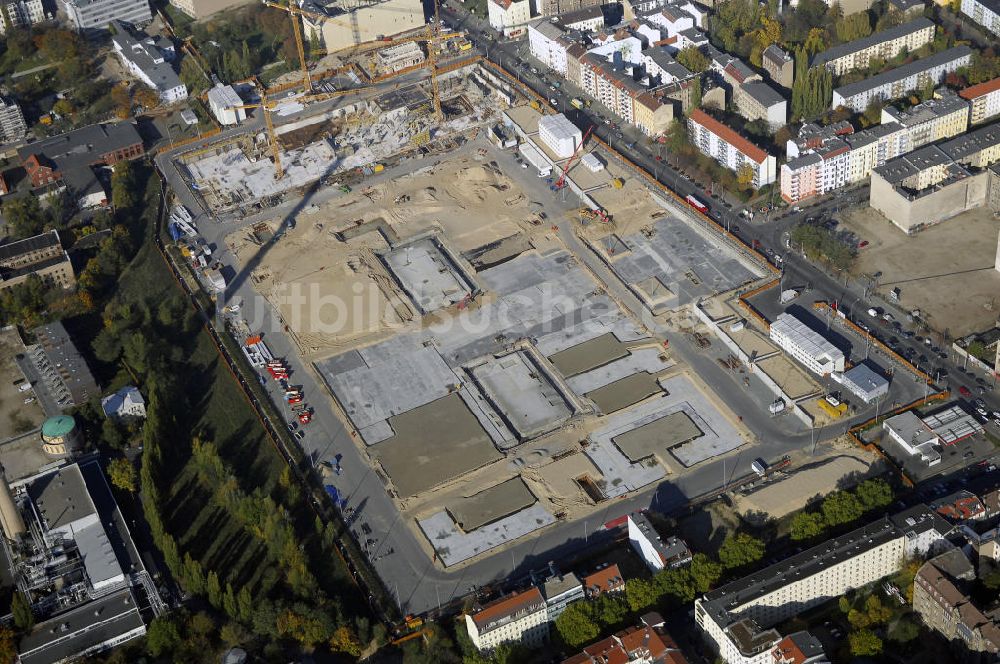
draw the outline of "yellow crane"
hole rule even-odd
[[[304,10],[294,4],[293,0],[287,0],[288,4],[281,4],[268,0],[264,0],[263,5],[288,12],[291,20],[295,40],[302,71],[304,92],[309,93],[313,92],[311,76],[309,72],[308,65],[305,55],[301,21],[301,16],[304,15],[321,18],[326,18],[325,15],[315,13]]]

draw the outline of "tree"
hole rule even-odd
[[[188,89],[189,93],[193,96],[199,94],[210,87],[204,73],[192,56],[185,56],[181,62],[179,72],[179,77],[181,81]]]
[[[886,506],[892,503],[894,496],[892,488],[885,480],[878,478],[873,478],[860,483],[856,488],[854,492],[860,501],[863,507],[866,511]]]
[[[873,657],[881,654],[883,650],[883,641],[873,632],[866,629],[861,629],[851,632],[848,636],[849,645],[851,654],[857,657]]]
[[[792,540],[797,541],[808,540],[817,537],[823,533],[826,525],[822,514],[813,512],[799,512],[793,518],[790,525],[790,536]]]
[[[704,54],[694,45],[683,48],[676,55],[676,61],[689,70],[694,73],[701,73],[707,70],[711,64],[709,58]]]
[[[206,594],[211,605],[217,609],[221,608],[222,600],[222,592],[220,583],[217,574],[214,570],[210,570],[206,578]]]
[[[634,612],[638,612],[651,606],[657,602],[659,598],[659,592],[655,585],[649,581],[639,578],[633,578],[627,580],[625,584],[625,596],[630,609]]]
[[[861,503],[855,495],[846,491],[838,491],[827,496],[823,501],[821,508],[826,523],[830,526],[835,526],[855,521],[865,512]]]
[[[153,620],[147,628],[146,645],[148,652],[154,657],[159,657],[174,650],[181,641],[180,633],[177,627],[171,619],[165,617],[161,617]]]
[[[144,85],[137,85],[133,92],[133,99],[136,104],[143,107],[147,111],[154,109],[160,105],[160,95],[153,89]]]
[[[826,34],[824,30],[820,28],[811,28],[804,42],[803,47],[808,55],[812,55],[826,50],[827,44]]]
[[[749,190],[753,188],[754,174],[753,168],[747,163],[742,163],[738,170],[736,177],[739,188],[745,190]]]
[[[0,664],[10,664],[14,661],[17,654],[16,640],[16,636],[13,630],[6,626],[0,626]]]
[[[127,160],[123,160],[114,165],[111,179],[112,197],[112,204],[118,210],[124,211],[133,207],[137,203],[134,189],[136,186],[132,163]]]
[[[920,633],[920,628],[913,620],[903,617],[896,621],[891,627],[888,632],[888,637],[891,641],[902,644],[912,641],[918,637]]]
[[[719,550],[719,560],[726,569],[733,569],[745,566],[760,560],[764,553],[764,545],[762,541],[746,533],[736,533],[728,536],[724,541]]]
[[[721,576],[723,569],[721,564],[714,561],[704,554],[700,553],[696,553],[693,557],[689,567],[691,577],[694,583],[695,589],[700,593],[706,593],[714,586]]]
[[[357,657],[361,654],[362,646],[357,636],[351,629],[346,626],[340,626],[334,632],[329,641],[330,650],[336,653],[343,653],[352,657]]]
[[[1000,569],[995,569],[983,576],[982,581],[984,586],[991,591],[996,591],[1000,590]]]
[[[557,619],[555,623],[556,630],[566,645],[573,649],[578,649],[582,646],[591,642],[599,635],[600,629],[588,614],[588,605],[583,602],[578,602],[569,605]]]
[[[871,34],[872,28],[869,15],[863,11],[850,14],[838,20],[835,25],[835,30],[838,40],[842,42],[847,42],[866,37]]]
[[[863,126],[867,127],[879,124],[881,120],[881,114],[883,107],[883,103],[878,99],[872,99],[869,103],[862,115],[861,120]]]
[[[137,476],[134,466],[125,457],[116,457],[110,461],[107,468],[108,474],[113,485],[124,491],[131,493],[136,492]]]
[[[14,623],[18,630],[25,632],[30,631],[35,623],[33,611],[29,602],[22,592],[15,590],[11,604],[11,611],[13,615]]]
[[[113,87],[111,93],[111,97],[114,108],[114,112],[117,118],[123,120],[129,118],[131,114],[131,100],[128,89],[124,84],[120,84]]]
[[[653,580],[661,596],[668,596],[678,604],[685,604],[693,601],[696,594],[694,581],[690,572],[687,568],[668,568],[657,573]]]

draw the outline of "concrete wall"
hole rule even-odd
[[[333,53],[362,43],[374,41],[384,36],[390,36],[422,27],[425,23],[421,0],[386,0],[377,4],[362,8],[349,13],[321,21],[321,28],[318,32],[327,53]],[[311,38],[313,24],[308,19],[303,23],[305,39]]]
[[[986,201],[988,186],[987,173],[979,173],[912,199],[901,193],[881,176],[873,172],[871,177],[870,206],[878,211],[895,225],[908,234],[912,234],[927,226],[939,223],[972,208],[983,206]]]

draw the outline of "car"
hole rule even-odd
[[[884,321],[889,322],[893,322],[894,318],[891,313],[886,312],[882,317]]]
[[[993,410],[991,414],[994,419],[1000,420],[1000,411],[996,410]]]
[[[534,67],[531,68],[531,73],[537,75],[538,73],[538,69]]]
[[[655,158],[656,161],[658,162],[662,162],[662,157],[658,155]]]
[[[289,432],[293,432],[297,429],[298,425],[298,423],[294,421],[287,423],[287,427]]]
[[[23,400],[23,402],[25,405],[33,403],[36,399],[33,397],[28,397]]]
[[[959,391],[960,395],[967,398],[972,396],[970,391],[967,387],[963,386],[959,386]]]
[[[930,337],[926,337],[924,340],[924,344],[930,348],[933,344],[932,339],[931,341]]]
[[[867,311],[868,315],[873,318],[877,318],[879,314],[878,310],[875,308],[869,308]]]
[[[549,100],[552,106],[558,106],[558,101],[554,98],[552,98]]]
[[[904,330],[903,332],[902,330],[903,337],[904,336],[909,339],[914,337],[915,333],[911,330]]]
[[[556,89],[554,85],[549,85],[549,89],[554,92]]]
[[[986,404],[985,403],[983,399],[978,398],[974,400],[974,404],[977,409],[985,409]]]
[[[865,240],[862,240],[858,245],[858,249],[863,249],[869,245],[869,241]]]
[[[293,435],[296,439],[301,441],[306,436],[305,431],[301,430],[299,430]]]
[[[799,206],[795,206],[792,208],[793,212],[801,212],[802,210],[803,209]]]
[[[988,411],[985,408],[979,407],[976,410],[977,414],[985,418],[989,415]]]

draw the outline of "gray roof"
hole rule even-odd
[[[781,63],[786,62],[790,62],[794,59],[790,55],[776,44],[772,44],[765,49],[762,54],[762,58]]]
[[[959,160],[981,151],[989,147],[1000,144],[1000,123],[994,123],[959,136],[939,144],[942,151],[955,160]]]
[[[850,145],[852,149],[857,149],[874,142],[880,138],[885,136],[904,131],[903,127],[894,123],[887,123],[873,126],[869,128],[853,134],[845,135],[844,140]]]
[[[0,261],[18,257],[27,253],[55,246],[60,246],[60,242],[57,230],[53,230],[35,236],[12,242],[0,246]]]
[[[62,323],[56,322],[34,328],[31,332],[44,352],[51,365],[60,367],[59,373],[75,404],[79,404],[99,394],[96,383],[84,359],[74,344]]]
[[[80,469],[76,463],[63,467],[32,482],[28,488],[28,493],[47,526],[50,530],[62,527],[72,522],[96,513],[96,508],[89,494]]]
[[[549,39],[556,40],[566,32],[564,28],[559,23],[551,21],[549,17],[545,17],[529,23],[529,28],[532,28]]]
[[[968,46],[963,44],[895,68],[864,80],[842,86],[834,91],[842,97],[850,98],[864,91],[901,81],[919,73],[947,63],[972,56],[972,49]]]
[[[668,51],[661,47],[650,47],[642,51],[642,55],[648,57],[669,75],[676,79],[685,79],[692,76],[692,72],[675,60]]]
[[[924,0],[888,0],[889,4],[901,11],[905,11],[912,8],[924,6]]]
[[[125,25],[118,21],[114,21],[110,24],[114,29],[115,33],[112,39],[115,43],[120,56],[129,60],[145,74],[150,79],[157,90],[164,91],[180,87],[182,83],[170,64],[165,61],[159,62],[155,60],[164,58],[154,40],[148,38],[141,41],[131,33]]]
[[[888,384],[889,380],[875,371],[866,364],[861,363],[853,367],[845,373],[845,376],[850,382],[867,391],[871,391]]]
[[[541,587],[542,594],[548,602],[552,601],[567,593],[573,592],[577,592],[582,596],[584,591],[582,583],[578,576],[573,573],[560,576],[553,576],[544,582]]]
[[[970,103],[949,90],[945,89],[940,92],[940,96],[921,103],[905,111],[900,110],[891,106],[883,110],[895,121],[905,126],[909,127],[932,121],[937,118],[970,108]]]
[[[951,158],[935,145],[929,145],[892,160],[873,170],[889,183],[896,184],[911,176],[933,167],[947,164],[952,162]]]
[[[918,504],[912,507],[897,513],[889,517],[893,524],[904,534],[912,533],[919,535],[933,530],[943,536],[948,535],[955,527],[925,504]]]
[[[752,81],[741,85],[745,92],[763,106],[767,108],[777,105],[786,101],[784,97],[776,91],[769,85],[760,81]]]
[[[35,626],[31,633],[21,638],[18,647],[21,664],[53,664],[67,660],[101,644],[138,630],[144,631],[144,624],[130,589],[125,589],[94,601],[85,603]]]
[[[934,27],[934,23],[925,17],[921,17],[910,22],[884,30],[856,40],[835,46],[815,55],[810,62],[811,66],[819,66],[860,51],[864,50],[881,43],[900,38],[919,31]]]

